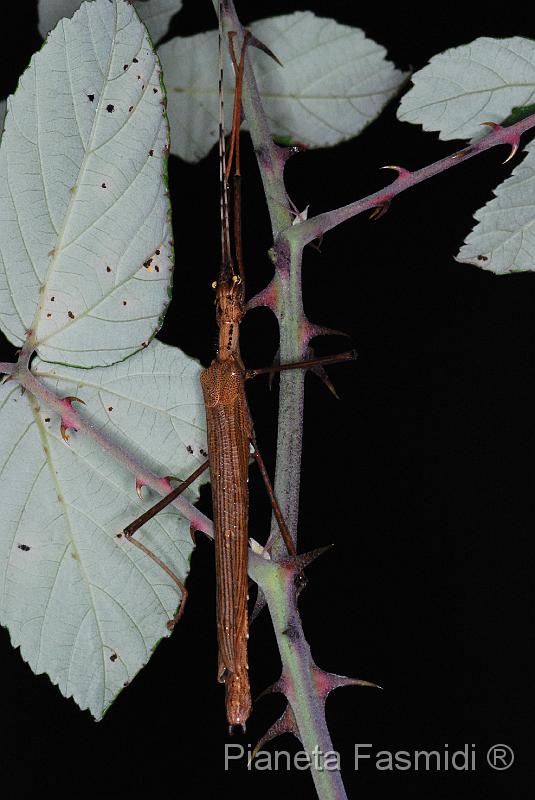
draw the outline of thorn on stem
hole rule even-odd
[[[396,180],[409,178],[410,174],[410,171],[404,168],[397,165],[386,165],[381,167],[381,169],[388,169],[393,170],[398,172],[398,177]]]
[[[248,766],[256,756],[260,749],[269,741],[285,733],[291,733],[302,743],[295,717],[289,703],[282,715],[268,730],[259,740],[251,754]]]
[[[506,136],[506,140],[502,143],[507,144],[511,147],[511,151],[508,156],[501,164],[504,164],[511,160],[516,153],[519,147],[520,141],[520,137],[517,133],[513,133]],[[486,121],[479,124],[490,127],[495,131],[506,131],[507,129],[500,125],[494,122]]]
[[[312,667],[312,674],[315,684],[320,695],[324,701],[333,689],[345,686],[361,686],[382,689],[378,684],[365,680],[339,675],[325,671],[314,665]]]
[[[68,409],[65,414],[63,414],[61,418],[60,431],[62,437],[64,441],[68,441],[70,437],[67,431],[70,429],[77,431],[78,429],[74,419],[70,415]],[[67,405],[69,410],[72,410],[72,403],[77,402],[85,405],[85,401],[76,396],[67,396],[63,398],[62,403]]]
[[[333,545],[327,545],[304,553],[286,557],[280,561],[281,565],[293,574],[297,575],[303,571],[308,566],[321,555],[330,549]]]
[[[377,220],[381,218],[389,210],[391,202],[387,201],[374,208],[369,218],[371,220]]]
[[[144,485],[148,485],[142,479],[136,478],[135,485],[135,489],[138,496],[141,501],[143,501],[143,498],[141,490]]]

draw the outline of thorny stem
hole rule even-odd
[[[409,188],[499,144],[509,144],[514,154],[518,146],[520,135],[535,126],[535,114],[507,128],[495,125],[491,133],[483,139],[446,158],[412,173],[397,166],[398,176],[392,184],[361,200],[294,225],[284,185],[283,171],[289,152],[274,145],[263,109],[253,72],[247,62],[242,102],[260,169],[272,226],[274,246],[272,251],[275,273],[272,283],[248,304],[250,308],[265,305],[275,313],[280,325],[280,362],[289,363],[304,359],[313,326],[309,325],[302,306],[301,281],[302,252],[305,246],[342,222],[370,209],[386,210],[394,197]],[[300,736],[308,753],[317,745],[324,753],[332,749],[324,713],[323,698],[312,680],[310,651],[303,634],[295,603],[281,586],[264,582],[257,567],[259,559],[251,555],[250,571],[264,591],[274,626],[283,665],[284,691],[291,703]],[[304,371],[281,373],[277,450],[277,462],[274,489],[280,506],[295,542],[297,527],[302,442]],[[312,772],[319,797],[340,800],[346,796],[340,775],[335,771]],[[235,32],[240,47],[243,34],[232,0],[225,0],[224,28]],[[275,561],[283,557],[282,543],[276,535],[272,555]],[[298,635],[296,641],[285,635],[290,617]],[[218,1],[213,0],[217,12]]]
[[[66,426],[84,434],[92,440],[132,474],[138,482],[149,487],[163,496],[169,493],[171,487],[168,480],[150,471],[128,451],[123,448],[85,419],[83,413],[79,413],[69,402],[55,394],[33,373],[23,364],[0,364],[0,372],[7,372],[26,390],[39,401],[58,414]],[[211,537],[213,536],[212,522],[194,506],[180,495],[173,503],[195,528]]]
[[[316,216],[286,230],[283,235],[287,240],[297,243],[302,247],[320,237],[339,224],[364,212],[376,208],[387,207],[393,198],[402,192],[442,172],[490,149],[501,144],[509,145],[512,149],[512,154],[516,151],[521,134],[535,127],[535,114],[533,114],[508,127],[493,125],[492,131],[482,139],[449,156],[413,172],[394,167],[399,173],[397,178],[388,186],[364,198],[340,208]]]
[[[296,605],[294,583],[295,571],[287,569],[282,565],[252,553],[250,559],[250,574],[263,591],[271,616],[282,663],[282,677],[272,690],[284,693],[292,710],[297,729],[286,728],[297,735],[310,759],[312,777],[319,798],[323,800],[344,800],[346,796],[339,769],[324,769],[323,758],[335,752],[324,717],[325,696],[321,696],[314,679],[317,669],[313,661]],[[318,720],[322,720],[323,724],[318,726]]]

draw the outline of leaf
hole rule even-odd
[[[147,28],[153,42],[158,43],[167,33],[171,19],[182,8],[182,0],[147,0],[147,2],[134,2],[134,7],[140,18]]]
[[[265,54],[252,47],[248,50],[273,136],[286,141],[298,141],[312,147],[330,146],[357,135],[374,119],[399,88],[404,76],[385,59],[386,51],[357,29],[338,24],[333,20],[316,17],[310,12],[300,12],[256,22],[249,26],[252,33],[281,59],[283,69]],[[218,62],[217,31],[186,38],[175,38],[161,46],[159,51],[168,89],[168,111],[172,132],[171,151],[188,161],[195,161],[205,156],[218,138],[218,109],[217,86]],[[227,62],[225,88],[227,122],[230,118],[233,92],[232,70]]]
[[[160,68],[147,36],[132,7],[124,1],[95,0],[84,4],[71,20],[61,21],[21,78],[16,94],[8,100],[8,112],[0,149],[0,327],[13,344],[20,344],[31,330],[40,355],[47,360],[86,366],[110,364],[137,351],[157,330],[167,306],[173,254],[166,183],[168,135]]]
[[[535,146],[532,142],[526,148],[527,156],[514,170],[511,176],[495,190],[495,197],[474,215],[478,223],[467,238],[457,257],[458,261],[475,265],[498,274],[528,270],[535,271]]]
[[[99,719],[121,690],[147,661],[160,638],[170,635],[165,623],[176,612],[179,596],[175,585],[160,567],[117,533],[151,504],[139,500],[134,489],[134,477],[89,437],[70,431],[68,444],[60,436],[58,415],[43,407],[27,392],[23,397],[16,382],[0,385],[0,506],[3,512],[0,542],[0,610],[2,623],[9,628],[12,642],[37,674],[46,672],[61,691]],[[97,428],[140,458],[145,466],[162,475],[170,472],[184,479],[205,459],[198,452],[206,446],[204,414],[198,379],[201,366],[174,348],[155,341],[146,350],[110,368],[82,370],[36,362],[33,370],[46,386],[60,396],[76,395],[87,403],[75,408]],[[170,506],[136,535],[184,581],[192,548],[188,525]]]
[[[486,132],[479,126],[484,121],[500,122],[507,118],[514,106],[526,106],[535,102],[535,42],[519,37],[496,39],[481,37],[469,44],[448,50],[432,58],[427,66],[412,76],[413,86],[402,99],[398,112],[398,118],[403,121],[421,124],[426,131],[438,131],[442,140],[462,138],[483,137]]]
[[[182,0],[148,0],[144,1],[134,0],[133,5],[140,18],[146,26],[153,42],[157,43],[167,32],[171,18],[182,8]],[[62,17],[71,17],[81,4],[80,0],[39,0],[38,8],[39,18],[39,31],[43,38],[46,38],[47,33],[54,28]]]
[[[482,137],[487,133],[479,124],[486,121],[510,124],[533,111],[535,96],[535,42],[519,37],[498,40],[482,37],[467,45],[451,49],[431,59],[429,64],[413,76],[414,87],[403,97],[398,113],[400,120],[421,123],[425,130],[438,130],[442,139]],[[475,214],[477,224],[457,256],[457,260],[475,265],[498,274],[535,269],[535,208],[534,147],[527,146],[528,155],[508,179],[495,190],[495,197]]]

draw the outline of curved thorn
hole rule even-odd
[[[265,596],[263,592],[259,586],[258,591],[254,606],[250,616],[249,623],[250,627],[257,618],[261,612],[266,606]]]
[[[330,544],[325,546],[317,548],[311,551],[293,556],[289,556],[280,560],[279,564],[294,574],[298,574],[301,572],[322,554],[331,549],[334,545]]]
[[[268,686],[256,696],[255,702],[267,695],[276,693],[280,693],[285,694],[285,685],[282,676],[279,680]]]
[[[268,730],[260,739],[252,752],[248,762],[248,767],[261,748],[269,741],[285,733],[292,733],[302,743],[295,717],[289,704],[282,715]]]
[[[277,292],[274,280],[273,278],[266,287],[247,302],[246,307],[246,311],[259,307],[268,307],[274,312],[276,311],[277,301]]]
[[[63,422],[61,422],[60,427],[60,432],[63,439],[63,440],[67,442],[70,438],[68,433],[67,432],[67,428]]]
[[[67,396],[62,399],[72,405],[72,402],[76,402],[86,405],[85,401],[80,398],[76,396]]]
[[[509,155],[502,163],[503,164],[507,163],[507,162],[513,158],[517,151],[519,147],[519,138],[516,138],[516,139],[509,143],[511,147],[511,151]]]
[[[481,126],[486,126],[490,127],[495,130],[500,129],[502,129],[502,126],[497,123],[489,121],[485,121],[480,123]]]
[[[386,201],[375,208],[373,210],[369,217],[370,220],[377,220],[381,217],[387,212],[390,207],[390,201]]]
[[[353,678],[328,672],[321,669],[315,665],[312,666],[312,674],[314,681],[319,693],[323,700],[335,689],[346,686],[361,686],[382,689],[378,684],[362,679]]]
[[[196,530],[195,526],[191,523],[189,530],[190,536],[192,540],[194,546],[196,546]]]
[[[280,67],[285,67],[282,63],[274,53],[261,41],[249,31],[247,31],[248,37],[248,45],[257,48],[263,52],[275,61]]]
[[[307,322],[301,337],[302,342],[307,345],[314,338],[318,336],[340,336],[349,339],[353,338],[350,335],[340,330],[314,324],[314,323]]]
[[[135,485],[135,489],[138,496],[141,501],[143,501],[143,498],[141,490],[144,485],[146,485],[145,482],[140,479],[136,478]]]
[[[411,175],[410,171],[404,168],[397,165],[386,165],[381,167],[381,169],[386,169],[393,170],[398,172],[398,178],[405,178]]]

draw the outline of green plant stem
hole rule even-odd
[[[280,691],[285,694],[291,707],[297,730],[293,732],[290,724],[286,729],[297,734],[310,760],[310,769],[318,797],[322,800],[343,800],[346,796],[336,757],[336,767],[326,769],[323,765],[328,764],[329,755],[335,753],[328,729],[325,723],[324,709],[325,699],[318,690],[315,680],[317,670],[302,628],[301,620],[296,606],[294,587],[295,570],[286,568],[285,564],[267,560],[253,553],[250,560],[251,575],[263,591],[271,616],[282,663],[282,676],[272,691]]]

